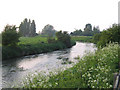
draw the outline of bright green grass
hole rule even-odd
[[[92,36],[71,36],[71,40],[84,42],[92,42]]]
[[[20,37],[19,41],[20,40],[21,41],[17,44],[34,44],[43,42],[46,43],[47,41],[47,37],[35,36],[37,37]]]
[[[41,75],[40,73],[35,74],[32,74],[23,82],[22,87],[27,88],[112,88],[113,86],[113,73],[118,71],[118,61],[119,63],[118,56],[118,46],[120,50],[120,46],[117,44],[109,44],[108,46],[98,50],[94,53],[85,54],[87,55],[81,59],[78,57],[79,63],[78,63],[74,66],[73,67],[61,72],[58,72],[57,76],[55,72],[50,74],[50,75],[46,77]]]

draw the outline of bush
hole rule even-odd
[[[66,46],[67,47],[71,47],[71,39],[70,35],[66,32],[64,32],[60,31],[56,33],[57,41],[64,43]]]
[[[14,26],[6,25],[6,26],[3,32],[2,33],[2,45],[5,46],[15,46],[19,41],[20,34],[16,31],[16,27]]]
[[[107,45],[105,44],[108,44],[110,42],[116,42],[120,43],[120,26],[118,25],[113,25],[113,26],[109,28],[106,30],[102,31],[102,33],[94,35],[93,41],[95,42],[93,43],[97,43],[97,46],[100,47],[100,46],[103,47]]]

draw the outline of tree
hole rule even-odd
[[[19,41],[20,34],[16,31],[16,26],[15,25],[11,26],[10,25],[6,25],[6,26],[3,32],[2,33],[2,45],[5,46],[16,46]]]
[[[36,21],[32,20],[32,24],[30,18],[28,22],[28,19],[26,17],[23,21],[23,23],[22,21],[19,27],[19,32],[20,32],[22,36],[27,37],[32,37],[36,35],[36,27],[35,22]]]
[[[95,27],[94,25],[93,30],[93,35],[99,33],[100,33],[100,31],[99,26]]]
[[[52,25],[48,24],[42,29],[42,30],[41,34],[44,35],[49,35],[47,36],[51,37],[55,36],[56,31]]]
[[[57,40],[60,42],[64,43],[67,47],[71,47],[71,38],[69,34],[65,31],[64,32],[60,31],[56,33]]]
[[[81,36],[83,34],[81,29],[77,30],[79,29],[75,29],[75,31],[70,33],[70,35],[75,36]]]
[[[33,20],[30,27],[29,36],[33,36],[31,37],[36,36],[36,28],[35,21]]]
[[[90,24],[86,24],[85,28],[84,29],[84,36],[92,36],[92,25]]]

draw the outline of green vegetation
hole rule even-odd
[[[92,36],[98,33],[100,33],[100,30],[98,26],[96,27],[94,26],[92,30],[92,25],[90,24],[86,24],[86,25],[83,32],[81,29],[77,29],[69,34],[73,35],[71,36]]]
[[[52,51],[66,48],[66,47],[63,43],[59,42],[55,43],[50,43],[52,44],[44,43],[30,44],[23,44],[19,45],[16,47],[4,47],[3,45],[2,50],[2,56],[3,54],[2,58],[3,60],[12,58],[24,56],[29,55],[35,54],[44,53]]]
[[[60,31],[56,33],[57,41],[64,43],[67,47],[71,47],[71,37],[70,36],[67,32],[63,31],[65,32]]]
[[[90,53],[85,55],[81,60],[79,57],[75,58],[79,60],[79,62],[71,68],[67,69],[66,70],[61,72],[62,71],[48,73],[50,74],[47,76],[40,74],[42,73],[34,74],[33,74],[29,76],[23,82],[22,87],[25,88],[112,88],[113,86],[113,73],[117,72],[118,70],[118,61],[119,63],[118,56],[118,48],[120,51],[120,47],[119,45],[114,43],[110,43],[110,44],[103,48],[98,50],[94,53]]]
[[[93,42],[97,44],[98,47],[102,47],[106,46],[107,43],[112,42],[118,42],[120,45],[120,26],[115,24],[113,26],[103,31],[99,34],[94,35],[93,40]]]
[[[75,41],[86,42],[92,42],[92,36],[71,36],[71,40]]]
[[[57,32],[52,25],[48,24],[45,26],[44,27],[42,30],[41,35],[48,35],[50,37],[54,37],[56,32]]]
[[[18,32],[17,34],[16,27],[17,26],[13,26],[7,25],[6,26],[3,32],[2,33],[2,45],[5,46],[16,46],[19,41],[20,34]]]
[[[14,47],[12,46],[2,46],[2,59],[5,60],[7,59],[19,57],[28,55],[37,54],[49,52],[53,51],[67,48],[72,46],[76,44],[75,43],[74,41],[71,41],[69,46],[67,46],[67,44],[58,40],[55,40],[59,38],[57,36],[53,42],[49,42],[49,38],[47,37],[37,36],[35,37],[20,37],[19,41],[21,41],[17,44],[18,45]],[[64,35],[62,38],[66,38]]]
[[[47,37],[37,36],[33,37],[20,37],[19,41],[20,40],[21,41],[17,44],[19,45],[22,44],[32,44],[43,43],[47,43]]]

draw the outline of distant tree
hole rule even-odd
[[[86,24],[86,25],[84,29],[83,35],[86,36],[92,36],[92,25],[90,24]]]
[[[52,25],[48,24],[42,29],[42,30],[41,34],[44,35],[49,35],[47,36],[51,37],[55,36],[56,31]]]
[[[19,31],[22,36],[25,36],[25,32],[24,23],[22,21],[19,27]]]
[[[36,27],[34,19],[31,24],[31,20],[29,18],[29,22],[27,18],[26,17],[23,21],[23,23],[22,21],[19,27],[19,32],[20,32],[22,36],[26,37],[30,37],[28,36],[32,37],[36,35]]]
[[[33,20],[30,27],[29,36],[33,36],[31,37],[36,36],[36,28],[35,21]]]
[[[10,25],[6,25],[6,26],[3,32],[2,33],[2,45],[5,46],[16,46],[19,41],[20,34],[16,31],[16,26],[15,25],[11,26]]]
[[[99,33],[100,33],[100,31],[99,26],[95,27],[94,25],[93,30],[93,35]]]
[[[94,26],[92,31],[92,25],[90,24],[86,24],[83,32],[81,29],[75,29],[75,31],[71,32],[70,35],[75,36],[93,36],[95,34],[100,33],[100,31],[99,26],[94,27],[96,26]]]
[[[28,21],[27,18],[22,22],[24,22],[23,26],[24,24],[25,36],[25,37],[29,36],[29,26],[30,26]]]
[[[83,34],[81,29],[77,30],[79,29],[75,29],[75,31],[70,33],[70,35],[75,36],[81,36]]]

